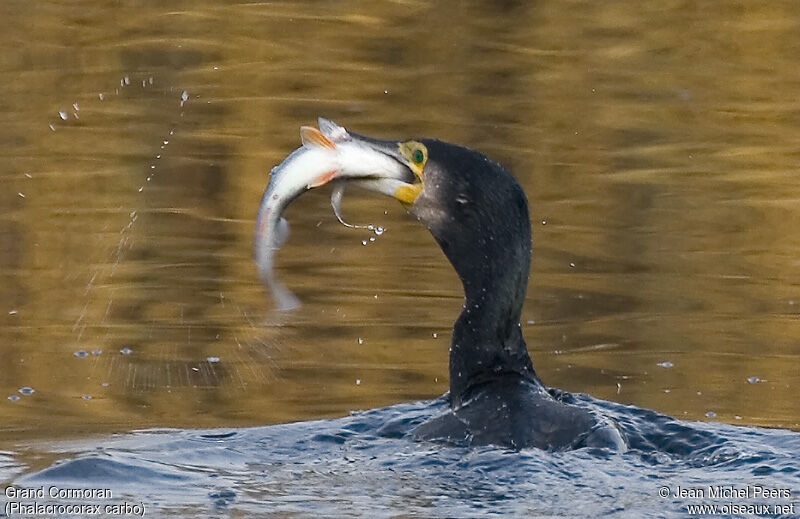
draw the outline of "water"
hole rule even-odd
[[[0,468],[3,483],[58,475],[41,471],[57,461],[95,454],[118,463],[120,492],[186,516],[215,504],[258,516],[265,501],[284,511],[347,515],[374,502],[382,511],[419,509],[423,515],[566,513],[576,496],[610,514],[619,509],[680,513],[657,498],[658,482],[767,482],[799,487],[788,471],[800,423],[800,325],[796,258],[800,256],[797,167],[800,9],[795,1],[705,6],[670,2],[649,6],[623,2],[383,3],[271,4],[62,2],[9,0],[0,4],[0,83],[3,87],[0,184]],[[374,137],[432,136],[475,147],[511,168],[531,200],[535,254],[522,324],[538,373],[551,385],[636,408],[588,400],[625,419],[633,435],[645,435],[650,409],[692,422],[686,457],[672,457],[662,442],[622,455],[444,450],[379,435],[374,424],[342,444],[307,439],[344,430],[363,419],[429,412],[438,404],[401,404],[435,397],[446,391],[449,333],[462,301],[457,278],[429,235],[390,200],[348,190],[344,204],[344,221],[374,225],[385,232],[343,228],[335,219],[326,189],[302,197],[288,212],[293,232],[277,259],[277,276],[305,302],[300,312],[272,313],[252,260],[252,227],[268,170],[299,144],[298,128],[321,115]],[[693,462],[707,448],[705,433],[724,439],[741,457],[729,463]],[[204,461],[200,428],[221,428],[235,433]],[[78,464],[68,474],[89,486],[106,478]],[[175,474],[174,492],[157,493],[153,484]],[[189,465],[171,450],[172,442],[201,461]],[[397,405],[372,414],[343,419],[349,412]],[[146,428],[176,428],[167,433],[128,433]],[[218,489],[208,482],[213,472],[226,482]],[[227,474],[221,457],[241,464]],[[772,430],[734,428],[726,424],[783,428]],[[245,466],[247,456],[270,470]],[[778,471],[760,475],[762,464]]]
[[[428,517],[507,516],[642,517],[656,512],[659,517],[686,517],[691,505],[796,507],[800,471],[796,462],[800,449],[800,435],[792,432],[715,424],[682,422],[654,412],[575,395],[574,402],[616,419],[632,448],[625,454],[586,449],[556,453],[533,450],[517,452],[488,448],[467,449],[412,442],[406,435],[414,426],[447,407],[443,399],[405,404],[358,413],[346,418],[252,428],[199,430],[152,430],[98,440],[40,444],[25,449],[24,457],[37,460],[61,459],[50,467],[15,479],[15,489],[88,488],[107,493],[91,502],[105,506],[138,505],[147,513],[175,517],[258,517],[267,512],[278,516],[371,517],[396,517],[398,513]],[[790,498],[722,498],[713,494],[716,487],[764,493],[755,488],[794,493]],[[704,498],[675,497],[679,489],[704,492]],[[55,505],[88,500],[46,499],[41,502]],[[792,517],[794,513],[768,515]]]

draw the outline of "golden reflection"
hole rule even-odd
[[[799,428],[800,292],[795,278],[800,254],[797,161],[800,11],[796,2],[692,6],[677,1],[656,4],[527,2],[484,4],[437,2],[135,5],[88,0],[69,4],[45,1],[2,9],[10,28],[0,33],[3,124],[0,137],[5,166],[0,173],[0,342],[5,361],[0,380],[0,436],[10,438],[89,433],[155,426],[237,426],[336,416],[358,409],[439,395],[446,390],[449,331],[462,303],[459,282],[429,235],[391,201],[348,192],[347,216],[387,228],[380,237],[337,226],[324,192],[307,194],[288,211],[293,234],[277,258],[281,277],[306,304],[288,315],[272,313],[251,259],[253,222],[269,169],[298,145],[297,129],[322,115],[370,136],[392,138],[435,137],[475,147],[510,167],[525,187],[533,208],[535,259],[523,324],[538,372],[548,384],[698,420],[711,411],[726,422]],[[36,389],[32,396],[17,393],[24,385]]]

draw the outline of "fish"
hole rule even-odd
[[[302,125],[300,132],[302,146],[292,152],[278,165],[271,170],[267,186],[262,196],[256,220],[254,251],[260,279],[269,289],[278,310],[285,311],[301,307],[301,301],[287,288],[274,277],[275,254],[289,237],[289,226],[283,214],[289,205],[301,195],[307,191],[335,181],[331,202],[336,218],[345,225],[355,227],[344,222],[341,216],[341,203],[346,183],[351,183],[367,189],[392,196],[398,188],[414,181],[407,166],[399,159],[396,152],[388,142],[368,138],[354,134],[330,120],[318,118],[318,128]]]

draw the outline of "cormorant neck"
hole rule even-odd
[[[474,150],[430,139],[420,139],[428,151],[429,159],[425,166],[422,190],[409,210],[429,229],[461,279],[465,295],[463,310],[454,327],[450,353],[450,388],[451,406],[458,409],[474,388],[501,377],[514,376],[538,383],[521,331],[520,318],[526,291],[531,258],[531,229],[527,199],[521,186],[505,168]]]
[[[531,242],[530,225],[526,210],[523,218],[502,226],[484,228],[467,253],[459,244],[437,237],[440,245],[457,272],[463,284],[465,299],[462,311],[454,326],[450,354],[450,389],[451,405],[456,409],[468,398],[471,390],[493,379],[510,375],[538,381],[521,331],[520,316],[526,293],[531,257]]]

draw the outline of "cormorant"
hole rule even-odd
[[[366,168],[342,166],[336,175],[369,189],[394,196],[429,230],[460,277],[465,295],[462,311],[453,328],[449,365],[450,378],[449,411],[418,426],[413,435],[418,440],[442,440],[453,443],[475,445],[493,444],[515,449],[534,447],[545,449],[565,449],[594,446],[625,450],[625,442],[614,423],[584,408],[563,402],[558,391],[547,388],[536,374],[523,337],[520,320],[527,287],[532,251],[528,202],[522,187],[505,168],[477,151],[462,146],[427,138],[402,141],[379,140],[351,133],[329,121],[320,118],[320,129],[330,140],[325,144],[333,149],[346,144],[360,153],[358,163],[383,164],[382,171],[365,176]]]

